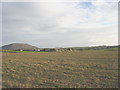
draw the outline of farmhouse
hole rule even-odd
[[[40,49],[36,49],[33,51],[42,51]]]
[[[17,51],[23,51],[23,49],[17,49]]]

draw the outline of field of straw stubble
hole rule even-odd
[[[85,51],[81,51],[61,52],[32,52],[6,53],[2,53],[2,82],[3,88],[63,88],[106,88],[104,87],[110,88],[114,88],[118,87],[118,53],[117,51],[91,50],[86,50]]]

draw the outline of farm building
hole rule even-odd
[[[23,51],[23,49],[17,49],[17,51]]]

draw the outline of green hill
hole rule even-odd
[[[15,50],[19,49],[28,50],[34,50],[39,48],[28,44],[20,43],[14,43],[12,44],[6,45],[1,48],[4,50]]]

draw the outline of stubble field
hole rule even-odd
[[[85,51],[81,51],[61,52],[29,52],[9,53],[2,53],[2,87],[5,88],[60,88],[109,88],[117,88],[118,86],[118,50],[114,51],[94,50],[86,50]]]

